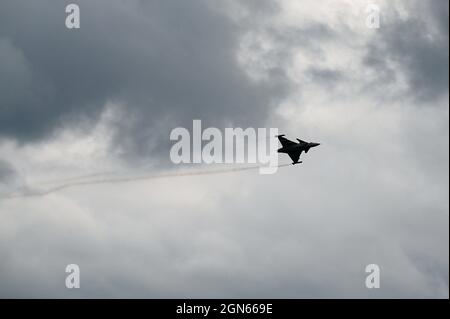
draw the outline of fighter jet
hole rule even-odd
[[[291,141],[284,137],[286,134],[277,135],[277,136],[279,140],[282,146],[282,147],[278,149],[278,153],[285,153],[289,155],[293,162],[292,165],[298,164],[303,162],[298,160],[302,152],[308,153],[309,149],[317,146],[321,143],[306,142],[297,138],[298,143]]]

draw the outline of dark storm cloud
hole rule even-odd
[[[449,62],[448,29],[448,19],[449,5],[447,0],[438,0],[423,2],[405,2],[409,17],[405,18],[401,17],[400,13],[394,10],[387,12],[382,12],[381,28],[377,30],[377,35],[369,47],[369,52],[366,57],[365,63],[379,73],[379,82],[389,85],[400,79],[388,62],[399,68],[400,73],[405,76],[408,87],[407,94],[412,96],[417,102],[433,101],[440,97],[448,92]]]
[[[270,81],[256,83],[250,80],[236,61],[236,52],[240,38],[248,25],[258,25],[254,17],[266,18],[278,10],[274,2],[239,2],[256,15],[238,24],[232,21],[206,1],[77,1],[81,8],[81,30],[69,30],[64,27],[66,1],[2,1],[0,15],[0,136],[13,138],[21,142],[33,141],[48,137],[55,129],[72,125],[83,126],[95,122],[108,102],[114,102],[122,107],[121,117],[116,123],[116,142],[133,153],[148,153],[152,139],[157,141],[155,145],[163,145],[171,128],[175,126],[190,126],[192,119],[201,118],[205,125],[219,126],[232,122],[235,126],[263,125],[269,109],[285,96],[290,87],[284,72],[286,65],[277,65],[270,72]],[[382,25],[364,61],[379,73],[380,82],[388,84],[397,81],[398,75],[386,61],[392,61],[406,75],[410,94],[421,100],[432,100],[448,91],[448,1],[434,1],[407,5],[412,17],[401,19],[397,13],[383,14]],[[334,37],[332,29],[321,23],[312,23],[297,29],[267,29],[276,46],[271,61],[288,61],[289,52],[299,46],[321,55],[320,43]],[[315,81],[326,84],[340,80],[340,75],[332,70],[313,69],[308,75]]]
[[[0,81],[1,85],[0,110],[0,134],[24,142],[46,138],[58,128],[76,124],[83,127],[96,121],[108,102],[113,102],[122,107],[117,126],[117,142],[128,150],[146,153],[149,139],[160,137],[166,141],[172,126],[190,126],[194,118],[202,119],[205,125],[221,125],[230,122],[243,126],[262,125],[270,106],[286,92],[283,73],[280,69],[279,76],[264,83],[255,83],[248,78],[236,60],[237,44],[246,25],[236,24],[205,1],[77,1],[81,11],[81,29],[69,30],[64,27],[66,2],[44,1],[2,1],[0,13]],[[275,6],[258,4],[266,15],[275,10]]]

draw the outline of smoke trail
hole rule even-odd
[[[40,185],[48,185],[62,183],[75,182],[85,180],[89,180],[93,178],[103,177],[108,176],[118,175],[120,173],[111,171],[112,172],[104,172],[96,173],[85,175],[71,177],[60,179],[56,179],[44,181],[39,182],[33,184],[37,186]]]
[[[71,187],[77,186],[88,185],[127,182],[161,178],[180,177],[184,176],[205,175],[219,174],[258,169],[262,167],[255,165],[255,166],[221,169],[217,170],[201,171],[180,172],[160,174],[153,174],[127,175],[123,172],[108,171],[79,176],[75,176],[66,178],[43,181],[33,183],[31,187],[27,186],[21,188],[12,193],[6,194],[0,194],[0,200],[4,199],[24,197],[41,196]],[[50,186],[50,189],[42,190],[36,188],[40,186]],[[275,136],[268,136],[263,139],[268,140],[277,137]],[[291,164],[281,164],[276,167],[283,167]],[[135,168],[133,171],[137,171]]]
[[[75,176],[66,178],[41,181],[34,183],[33,184],[37,186],[42,185],[47,185],[64,183],[71,182],[87,180],[89,180],[93,178],[113,176],[124,175],[124,171],[103,171],[105,172],[100,172],[88,174],[87,175]],[[141,170],[147,170],[147,169],[152,166],[146,165],[142,165],[144,166],[136,167],[132,170],[129,171],[129,172]]]
[[[71,178],[67,179],[63,184],[44,190],[39,190],[27,189],[20,193],[16,193],[0,196],[0,199],[7,199],[25,197],[44,196],[48,194],[72,187],[78,186],[102,184],[106,184],[123,183],[136,181],[166,178],[190,176],[212,175],[237,172],[250,170],[259,169],[260,165],[253,165],[255,166],[250,166],[234,168],[200,171],[177,172],[158,174],[148,174],[133,176],[102,178],[96,178],[85,180],[80,180],[81,178],[101,176],[105,174],[101,173]],[[292,165],[290,164],[283,164],[276,166],[279,168]]]

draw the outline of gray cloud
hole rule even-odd
[[[380,74],[378,85],[390,85],[400,79],[388,62],[398,67],[401,74],[405,76],[409,88],[405,93],[420,102],[427,101],[436,101],[448,92],[449,65],[448,28],[449,18],[448,14],[449,10],[448,1],[438,0],[431,4],[418,1],[404,2],[409,16],[405,18],[395,9],[386,12],[381,12],[382,17],[381,28],[377,31],[377,35],[370,46],[366,59],[366,64]]]
[[[17,188],[23,185],[23,178],[10,162],[4,160],[0,158],[0,197],[2,194],[6,194],[11,191],[11,189]]]
[[[226,1],[217,6],[208,1],[77,1],[81,7],[81,29],[69,31],[64,26],[64,1],[6,1],[0,3],[0,183],[6,192],[18,187],[30,192],[41,192],[41,182],[104,172],[140,172],[132,161],[167,156],[169,131],[175,126],[190,126],[194,118],[202,119],[204,125],[262,126],[275,123],[290,137],[319,141],[323,145],[305,155],[304,165],[287,166],[274,175],[261,176],[251,171],[233,174],[155,179],[124,184],[77,185],[37,197],[0,199],[0,297],[170,297],[399,298],[448,298],[448,4],[443,1],[415,2],[401,1],[383,6],[381,30],[366,32],[363,17],[342,10],[333,0],[321,12],[313,1],[302,3],[299,18],[292,9],[290,20],[282,15],[282,4],[296,6],[298,1]],[[381,289],[366,290],[364,266],[372,262],[381,265]],[[79,263],[82,273],[80,290],[64,288],[65,265]],[[111,121],[103,121],[102,117],[110,104],[118,114]],[[249,64],[239,62],[238,51],[247,44]],[[111,149],[103,150],[108,140],[98,126],[113,134]],[[125,163],[117,160],[115,150],[124,150]],[[409,16],[404,19],[396,4],[405,9]],[[70,128],[69,138],[60,132]]]
[[[0,182],[9,180],[10,179],[15,175],[15,171],[9,163],[3,160],[0,160]]]
[[[342,72],[330,69],[317,68],[313,67],[306,72],[307,75],[310,79],[312,81],[318,82],[324,85],[331,85],[342,80],[343,75]]]
[[[2,3],[0,18],[0,51],[3,67],[8,69],[0,75],[6,95],[2,94],[0,121],[0,134],[25,142],[46,138],[58,128],[79,125],[83,127],[96,121],[109,100],[121,106],[124,116],[117,124],[117,142],[129,152],[149,153],[149,139],[162,136],[157,142],[166,141],[172,126],[189,126],[193,119],[202,119],[205,124],[220,126],[230,122],[243,126],[262,124],[271,105],[287,92],[282,76],[265,83],[253,83],[237,64],[236,53],[239,37],[245,26],[234,24],[231,20],[202,1],[153,1],[147,2],[131,1],[126,4],[120,1],[79,1],[82,13],[82,28],[70,31],[63,26],[65,2],[40,1],[31,3],[27,1],[7,1]]]

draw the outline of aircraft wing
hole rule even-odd
[[[301,150],[298,150],[294,151],[287,153],[294,163],[297,163],[301,154],[302,151]]]
[[[289,140],[282,135],[279,135],[278,138],[283,147],[294,145],[297,143],[294,142]]]

